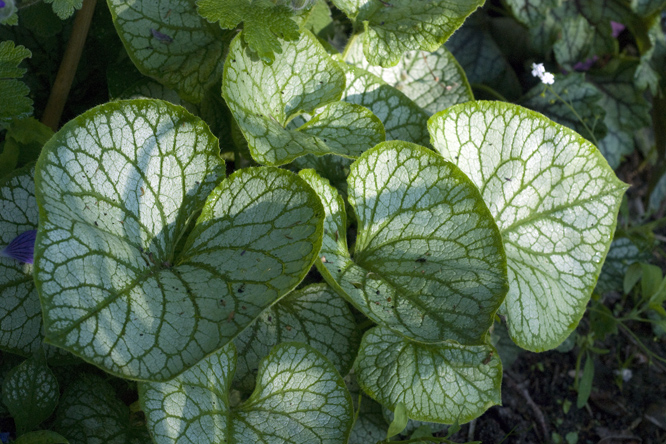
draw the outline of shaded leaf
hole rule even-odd
[[[117,444],[148,444],[152,442],[144,424],[131,418],[130,410],[117,396],[111,385],[99,376],[88,374],[82,374],[72,383],[65,390],[58,406],[54,428],[58,433],[67,438],[70,444],[89,444],[94,443]]]
[[[300,342],[308,344],[324,355],[336,368],[341,375],[346,375],[351,367],[360,343],[360,337],[354,318],[345,301],[332,291],[328,285],[323,283],[311,285],[291,293],[263,313],[251,326],[246,329],[234,340],[238,353],[238,360],[234,388],[250,393],[254,389],[255,379],[260,360],[268,355],[273,346],[285,342]]]
[[[224,172],[217,142],[201,120],[164,101],[137,100],[109,103],[86,113],[65,125],[45,146],[37,171],[37,196],[41,209],[35,264],[36,281],[41,293],[47,339],[112,373],[143,380],[163,380],[173,377],[232,339],[274,301],[294,288],[308,272],[320,247],[322,210],[316,194],[294,174],[276,169],[244,169],[216,186]]]
[[[182,97],[196,103],[201,101],[206,90],[212,86],[219,83],[223,68],[224,55],[233,34],[222,32],[219,28],[210,26],[196,13],[193,0],[178,1],[174,0],[162,0],[146,2],[129,2],[118,0],[107,0],[116,29],[131,59],[142,73],[179,92]]]
[[[51,415],[58,403],[59,395],[58,382],[46,363],[45,359],[39,355],[40,350],[37,355],[24,361],[8,373],[2,384],[2,401],[7,407],[15,422],[18,436],[31,431]]]
[[[23,59],[31,57],[32,53],[23,46],[15,46],[14,42],[10,40],[0,42],[0,101],[2,104],[0,111],[0,130],[5,129],[13,118],[25,117],[32,113],[32,100],[27,96],[30,90],[26,84],[17,79],[22,77],[26,70],[18,67]]]
[[[359,384],[369,395],[390,408],[395,408],[400,402],[405,404],[408,417],[423,421],[433,421],[442,423],[467,422],[481,415],[486,409],[501,402],[500,393],[502,366],[494,348],[488,345],[474,346],[462,346],[454,343],[426,344],[409,341],[382,327],[376,327],[364,335],[355,369]]]
[[[222,442],[234,442],[239,444],[262,443],[270,444],[287,443],[345,443],[352,425],[352,401],[342,379],[330,362],[308,345],[294,343],[284,343],[277,346],[260,364],[255,392],[241,405],[233,405],[229,395],[236,362],[236,351],[232,344],[211,355],[192,368],[173,379],[163,383],[144,383],[139,386],[141,405],[147,417],[148,426],[156,443],[181,443],[216,444]]]

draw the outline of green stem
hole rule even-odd
[[[342,61],[346,61],[347,56],[350,49],[353,43],[357,37],[358,37],[359,33],[353,33],[348,40],[346,45],[342,53]]]
[[[578,120],[579,120],[590,135],[595,146],[599,146],[598,141],[594,135],[593,131],[586,123],[571,104],[563,99],[560,95],[555,92],[553,88],[547,85],[546,87],[552,94],[569,108]]]

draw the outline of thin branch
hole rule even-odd
[[[96,0],[84,0],[82,7],[76,14],[73,25],[73,28],[55,81],[51,91],[42,119],[42,123],[49,127],[54,131],[57,131],[62,114],[79,62],[90,26],[96,3]]]

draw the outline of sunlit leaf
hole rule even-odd
[[[272,168],[244,169],[217,185],[224,173],[217,142],[203,122],[178,107],[160,101],[138,100],[109,103],[86,113],[65,125],[45,147],[36,172],[37,196],[41,211],[34,272],[42,300],[47,340],[112,373],[135,379],[164,380],[173,377],[232,339],[272,303],[295,287],[310,269],[319,248],[323,210],[316,195],[301,179],[289,172]]]
[[[362,36],[365,56],[371,64],[387,67],[395,65],[406,51],[417,50],[436,51],[475,9],[484,4],[484,0],[434,0],[424,1],[402,0],[332,0],[333,4],[343,11],[353,22],[357,31],[364,30]]]
[[[573,331],[584,312],[613,236],[620,202],[627,185],[618,180],[597,149],[574,132],[524,108],[500,102],[471,102],[453,107],[430,118],[429,127],[435,148],[462,169],[478,187],[498,225],[504,241],[508,264],[510,287],[503,307],[512,339],[523,348],[539,351],[556,347]]]
[[[450,339],[469,344],[481,344],[506,290],[503,250],[496,226],[476,189],[458,169],[425,148],[404,142],[384,142],[367,152],[352,165],[348,181],[349,202],[356,212],[358,228],[353,257],[347,248],[344,203],[338,192],[311,170],[300,173],[320,196],[326,210],[324,241],[317,266],[326,280],[369,318],[408,337],[427,342],[437,342]]]
[[[444,46],[433,52],[419,51],[410,51],[402,55],[399,61],[394,67],[386,68],[372,65],[366,61],[360,39],[356,39],[346,51],[346,62],[366,70],[400,91],[431,115],[454,104],[473,100],[472,92],[464,72],[453,56]]]
[[[306,154],[336,154],[348,157],[357,157],[365,150],[384,140],[384,130],[379,119],[364,107],[337,101],[341,98],[345,82],[344,72],[330,57],[318,41],[308,32],[304,32],[296,43],[283,43],[281,53],[270,66],[251,56],[239,37],[233,41],[225,67],[223,94],[239,127],[247,140],[251,154],[257,162],[270,165],[280,165]],[[302,113],[316,114],[309,121],[292,128],[291,121]]]

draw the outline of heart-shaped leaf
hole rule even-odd
[[[329,361],[311,347],[296,343],[284,343],[275,347],[259,366],[255,392],[239,406],[234,404],[229,393],[236,364],[236,351],[232,344],[211,355],[192,368],[172,380],[162,383],[142,383],[139,387],[140,398],[152,436],[157,444],[180,443],[216,444],[221,442],[279,444],[346,443],[353,422],[351,398],[342,379]]]
[[[48,366],[40,350],[36,355],[24,361],[9,372],[2,384],[2,400],[9,410],[16,424],[18,435],[23,434],[32,430],[51,415],[58,403],[59,393],[58,382]]]
[[[196,103],[201,101],[207,89],[220,81],[224,60],[223,55],[233,35],[209,24],[197,14],[194,0],[155,0],[148,2],[128,2],[120,0],[107,0],[117,32],[133,62],[143,74],[154,78],[166,86],[175,89],[186,99]]]
[[[254,388],[259,361],[268,355],[273,346],[285,342],[302,342],[314,347],[332,362],[341,375],[346,375],[351,367],[360,343],[360,336],[353,315],[345,301],[332,291],[328,285],[323,283],[311,285],[291,293],[267,310],[249,327],[240,334],[234,341],[239,354],[234,387],[250,393]]]
[[[109,103],[86,113],[65,125],[45,146],[37,166],[37,199],[40,205],[40,228],[36,246],[35,277],[42,300],[47,340],[112,373],[141,380],[164,380],[173,377],[232,339],[274,301],[294,288],[308,272],[319,250],[323,209],[315,193],[293,173],[272,168],[246,169],[214,187],[224,173],[217,142],[203,122],[178,107],[160,101],[136,100]]]
[[[432,117],[429,122],[433,144],[443,156],[457,164],[479,188],[502,233],[508,264],[510,288],[502,310],[506,315],[511,337],[520,346],[536,352],[556,347],[573,331],[583,314],[611,242],[620,202],[627,186],[618,180],[599,151],[576,133],[538,114],[516,105],[494,102],[471,102],[453,107]]]
[[[501,402],[500,391],[502,372],[501,360],[491,345],[463,346],[454,343],[424,344],[410,341],[385,328],[377,327],[367,332],[364,336],[355,366],[355,372],[359,385],[372,397],[384,405],[393,408],[399,403],[404,403],[409,418],[452,424],[457,421],[463,423],[479,416],[490,407]]]
[[[338,192],[311,170],[300,172],[322,199],[326,212],[324,239],[317,267],[328,282],[372,320],[410,338],[426,342],[439,342],[450,339],[467,344],[482,344],[507,288],[505,262],[501,238],[494,222],[475,186],[453,165],[428,149],[404,142],[394,141],[380,144],[360,157],[352,166],[348,181],[349,202],[357,214],[358,228],[353,258],[347,248],[344,203]]]
[[[387,140],[400,140],[425,145],[429,145],[429,139],[426,122],[429,115],[402,92],[391,86],[378,77],[360,68],[343,63],[339,64],[346,71],[346,87],[342,99],[349,103],[360,105],[367,108],[380,119],[384,126]]]
[[[249,149],[254,159],[262,164],[277,165],[285,164],[302,155],[309,154],[323,155],[332,153],[349,157],[356,157],[369,148],[384,140],[384,130],[379,119],[364,107],[338,101],[341,97],[345,82],[345,75],[340,66],[332,60],[318,41],[308,32],[304,32],[297,42],[281,44],[283,51],[270,66],[250,54],[240,38],[233,40],[225,67],[223,94],[240,128],[248,142]],[[313,114],[319,107],[325,107],[309,121],[298,128],[293,128],[293,119],[303,112]]]
[[[332,0],[333,4],[343,11],[354,23],[357,30],[363,29],[363,46],[366,57],[371,64],[387,67],[395,65],[405,52],[412,50],[436,51],[475,9],[483,5],[484,0],[434,0],[424,1],[402,0]]]
[[[403,54],[395,66],[387,68],[372,65],[366,61],[360,39],[355,39],[346,50],[346,61],[379,77],[388,84],[405,94],[411,100],[431,115],[458,103],[462,103],[474,99],[469,83],[463,70],[450,52],[443,46],[433,52],[417,51],[409,51]]]
[[[147,444],[151,442],[149,434],[143,421],[131,417],[130,410],[117,396],[112,386],[98,375],[84,374],[70,384],[64,393],[58,406],[54,428],[57,432],[66,437],[71,444],[107,443],[112,444]]]

